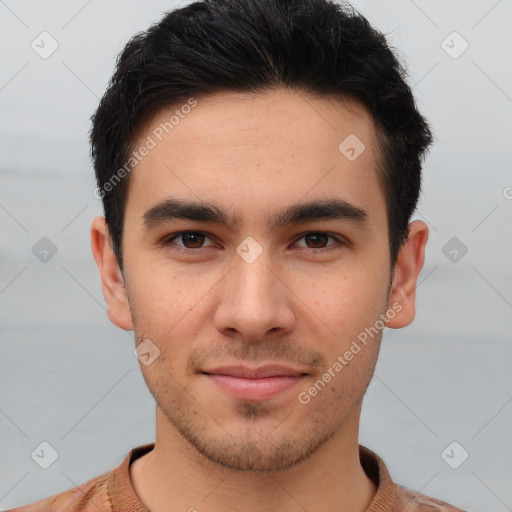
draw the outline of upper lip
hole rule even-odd
[[[296,369],[280,365],[266,365],[256,368],[251,368],[244,366],[230,366],[218,367],[202,371],[202,373],[212,374],[225,375],[243,378],[253,378],[253,379],[278,376],[301,376],[307,373]]]

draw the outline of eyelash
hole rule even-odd
[[[326,252],[341,246],[347,245],[347,243],[342,239],[327,232],[319,231],[312,231],[301,234],[295,243],[309,235],[325,235],[336,240],[337,243],[323,248],[313,248],[303,247],[303,249],[307,249],[319,253]],[[198,231],[182,231],[173,234],[163,239],[162,244],[165,246],[170,246],[174,240],[185,234],[199,234],[211,239],[206,232]],[[205,247],[202,247],[195,249],[188,248],[176,245],[179,251],[187,253],[197,253]]]

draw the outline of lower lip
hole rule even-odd
[[[207,377],[219,387],[223,391],[236,398],[256,401],[269,399],[273,398],[295,386],[303,377],[302,375],[294,376],[279,376],[256,379],[243,378],[225,375],[215,374],[203,374]]]

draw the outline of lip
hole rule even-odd
[[[251,368],[240,366],[221,367],[200,372],[222,391],[236,398],[251,401],[257,401],[268,400],[274,398],[295,386],[305,377],[305,373],[295,369],[279,365],[268,365],[257,368]]]
[[[268,377],[285,376],[303,376],[306,372],[281,365],[266,365],[256,368],[252,368],[240,365],[238,366],[229,366],[219,367],[202,371],[202,373],[231,376],[236,377],[250,379],[259,379]]]

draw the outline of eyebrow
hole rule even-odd
[[[314,220],[333,220],[349,222],[355,224],[361,228],[369,228],[371,224],[368,213],[360,207],[338,198],[333,198],[294,204],[281,209],[271,216],[266,216],[266,226],[271,231],[276,231],[285,226],[303,223]],[[241,224],[240,218],[227,213],[215,205],[207,202],[199,202],[174,198],[167,198],[152,207],[143,214],[143,227],[151,229],[175,219],[183,219],[200,222],[216,223],[224,226],[233,231]]]

